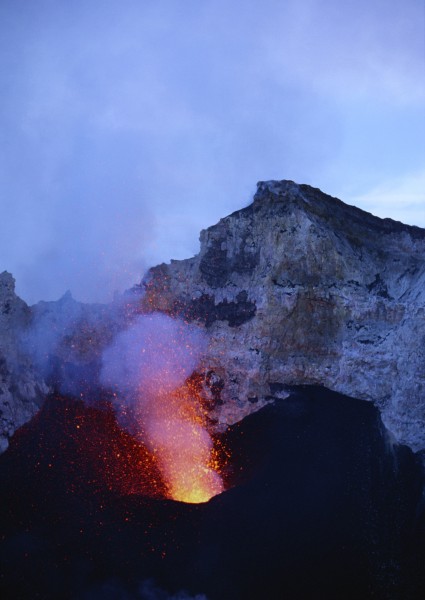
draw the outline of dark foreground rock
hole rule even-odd
[[[161,482],[152,487],[152,465],[144,447],[135,448],[129,435],[120,431],[107,407],[90,407],[71,399],[51,397],[36,417],[13,437],[9,449],[0,457],[1,597],[5,599],[129,599],[156,600],[190,598],[214,600],[256,599],[383,599],[410,600],[424,597],[425,529],[422,468],[409,448],[391,443],[374,405],[345,397],[322,388],[300,387],[289,390],[290,396],[256,412],[230,428],[220,439],[232,456],[224,471],[228,490],[204,505],[189,505],[161,499]]]
[[[284,180],[260,182],[252,203],[201,232],[199,255],[152,268],[144,279],[117,302],[103,306],[78,303],[68,294],[56,302],[42,302],[30,308],[15,295],[13,278],[7,273],[0,274],[0,451],[5,449],[13,432],[36,413],[50,387],[77,395],[96,383],[103,349],[140,312],[160,311],[197,324],[208,337],[208,347],[199,371],[212,386],[205,385],[206,401],[210,402],[217,432],[278,397],[283,398],[286,385],[316,384],[362,400],[370,400],[379,408],[384,424],[397,441],[419,452],[425,449],[425,230],[374,216],[311,187]]]

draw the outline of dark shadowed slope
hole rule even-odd
[[[155,466],[143,447],[135,447],[127,434],[121,433],[108,410],[98,412],[70,399],[51,398],[36,418],[15,436],[8,451],[0,457],[1,481],[1,598],[148,599],[153,579],[156,600],[162,600],[184,589],[191,597],[204,593],[209,600],[371,598],[409,600],[423,597],[424,519],[421,511],[422,471],[413,453],[404,446],[390,446],[377,411],[372,405],[332,393],[323,388],[294,388],[290,398],[268,406],[231,427],[222,439],[232,457],[224,472],[229,490],[202,505],[188,505],[161,499],[161,481],[151,488]],[[130,461],[116,457],[123,452],[136,463],[133,473]]]

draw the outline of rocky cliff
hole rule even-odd
[[[200,253],[193,258],[153,268],[143,283],[146,293],[143,300],[145,310],[161,310],[203,323],[209,334],[209,348],[205,363],[210,390],[216,401],[215,415],[219,423],[231,423],[277,397],[287,395],[289,386],[301,384],[319,384],[348,395],[375,402],[381,412],[384,423],[398,442],[406,443],[416,450],[425,448],[425,230],[374,216],[331,197],[314,188],[289,181],[259,182],[253,203],[202,232]]]
[[[16,345],[16,331],[26,327],[35,314],[43,313],[45,329],[51,327],[65,310],[73,310],[76,317],[60,330],[67,331],[56,348],[55,360],[66,364],[67,377],[72,380],[73,365],[91,366],[93,376],[101,348],[110,341],[113,331],[125,326],[135,312],[162,311],[200,325],[208,334],[209,346],[200,369],[205,397],[211,408],[211,421],[219,429],[238,420],[277,398],[286,397],[292,385],[317,384],[356,398],[373,401],[380,410],[384,423],[397,441],[407,444],[417,451],[425,448],[425,230],[378,218],[329,196],[316,189],[289,181],[260,182],[253,203],[202,232],[200,253],[192,258],[153,268],[131,294],[132,310],[122,310],[118,318],[116,307],[83,307],[70,299],[29,308],[14,295],[12,278],[6,273],[1,276],[0,297],[2,421],[3,447],[13,431],[35,413],[47,388],[36,360],[29,360]]]
[[[0,453],[8,447],[8,440],[15,430],[28,421],[39,409],[48,390],[43,378],[35,369],[29,356],[21,347],[19,333],[29,325],[31,318],[31,312],[29,308],[15,293],[15,283],[13,278],[8,272],[3,272],[0,276]]]

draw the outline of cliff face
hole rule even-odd
[[[425,447],[425,230],[378,218],[341,202],[313,188],[288,181],[261,182],[251,205],[223,219],[216,225],[202,232],[200,253],[193,258],[153,268],[143,284],[146,290],[143,302],[144,310],[162,310],[204,323],[209,335],[209,348],[205,363],[210,394],[216,401],[215,416],[220,423],[232,423],[277,397],[286,396],[288,386],[300,384],[319,384],[356,398],[374,401],[380,410],[385,424],[397,440],[419,450]]]
[[[111,341],[116,333],[124,328],[129,319],[125,317],[124,303],[117,305],[83,304],[73,299],[69,291],[57,301],[39,303],[30,307],[15,294],[15,281],[11,274],[4,272],[0,274],[0,453],[8,447],[9,439],[18,428],[29,421],[39,410],[49,392],[58,389],[71,396],[82,397],[90,390],[98,389],[98,374],[102,351]]]
[[[14,278],[8,273],[4,272],[0,274],[0,453],[8,447],[8,439],[15,431],[19,427],[31,419],[38,411],[43,401],[48,388],[43,379],[35,370],[31,360],[23,350],[19,342],[19,332],[29,324],[31,317],[30,309],[21,299],[16,296],[14,289]]]
[[[56,367],[71,394],[76,372],[83,373],[82,382],[95,381],[102,348],[139,312],[161,311],[198,323],[207,331],[209,346],[200,370],[204,383],[204,393],[211,406],[211,416],[218,429],[235,422],[276,398],[286,397],[291,386],[302,384],[317,384],[360,399],[373,401],[380,409],[384,423],[397,440],[416,450],[425,449],[425,230],[374,217],[310,187],[287,181],[260,182],[253,203],[201,233],[201,248],[197,257],[151,268],[142,284],[132,290],[131,310],[81,305],[67,297],[56,303],[41,303],[30,310],[14,293],[12,277],[7,274],[0,275],[0,387],[2,448],[6,446],[9,435],[36,412],[47,388],[39,367],[19,350],[16,333],[37,316],[43,330],[61,330],[61,337],[53,344]]]

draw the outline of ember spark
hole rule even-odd
[[[126,425],[139,440],[147,445],[156,460],[170,498],[185,502],[204,502],[224,490],[212,439],[207,426],[207,414],[203,407],[201,395],[191,381],[191,377],[200,363],[207,341],[201,328],[163,314],[155,313],[147,315],[139,315],[127,330],[118,334],[113,343],[103,354],[101,382],[113,392],[118,421]]]
[[[201,400],[198,394],[189,384],[185,384],[175,393],[171,395],[164,401],[153,403],[147,429],[148,444],[151,448],[157,461],[171,498],[175,500],[190,503],[198,503],[205,502],[223,491],[223,482],[219,473],[220,469],[217,450],[214,448],[213,441],[206,427],[206,415],[202,408]]]

